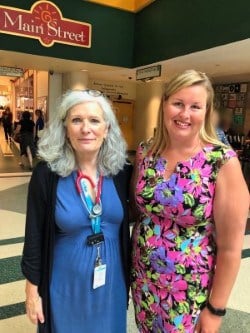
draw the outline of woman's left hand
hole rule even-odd
[[[219,333],[219,330],[222,322],[222,318],[213,314],[209,312],[209,310],[205,307],[201,312],[198,320],[194,330],[194,333]]]
[[[40,296],[35,297],[37,298],[30,298],[26,300],[26,312],[28,317],[33,324],[38,325],[38,321],[42,323],[44,323],[44,316],[42,306],[42,300]]]

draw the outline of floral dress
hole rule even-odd
[[[208,145],[191,158],[177,164],[175,170],[168,180],[164,179],[164,173],[167,166],[167,161],[161,157],[146,156],[142,146],[138,151],[141,158],[139,165],[139,176],[136,188],[136,201],[140,213],[140,217],[133,230],[133,245],[132,292],[137,325],[140,332],[169,333],[192,333],[200,311],[205,305],[211,285],[214,272],[216,249],[214,234],[215,230],[212,207],[215,193],[216,179],[221,166],[228,160],[236,155],[232,149],[219,146]]]

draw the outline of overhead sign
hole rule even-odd
[[[152,79],[152,78],[161,76],[161,65],[156,65],[154,66],[148,67],[136,70],[136,80],[141,80]]]
[[[38,39],[43,46],[47,47],[51,47],[55,42],[63,44],[67,44],[75,46],[90,48],[91,46],[91,26],[90,24],[63,18],[60,10],[55,4],[49,1],[37,1],[32,6],[30,11],[28,11],[12,7],[4,6],[0,5],[0,32],[8,34],[21,36],[31,38]]]
[[[0,66],[0,76],[5,76],[18,77],[22,77],[24,73],[24,70],[23,69],[14,67]]]

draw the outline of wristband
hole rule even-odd
[[[209,302],[209,300],[206,305],[207,308],[210,312],[211,313],[214,315],[219,316],[225,316],[226,312],[226,309],[216,308],[212,306]]]

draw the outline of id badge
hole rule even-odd
[[[104,285],[105,285],[106,277],[106,264],[101,264],[103,265],[99,265],[94,268],[94,276],[93,285],[93,289],[95,289]]]
[[[96,245],[104,241],[104,237],[103,233],[99,232],[101,233],[93,234],[89,235],[87,238],[87,245]]]

